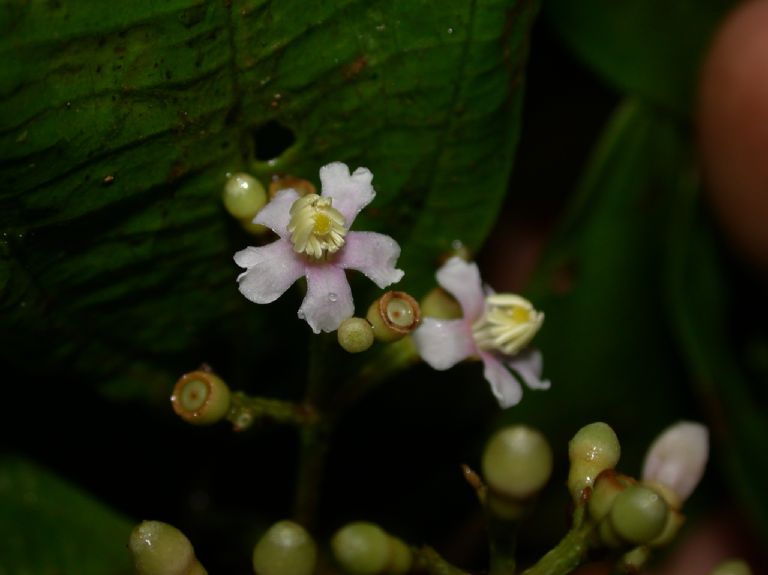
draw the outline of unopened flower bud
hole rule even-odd
[[[589,499],[587,508],[590,516],[596,522],[601,520],[608,515],[617,496],[628,487],[636,483],[634,479],[626,475],[621,474],[612,469],[606,469],[599,474],[594,481],[592,491]]]
[[[300,525],[291,521],[285,520],[278,522],[271,526],[255,545],[252,559],[254,572],[258,575],[311,575],[314,571],[317,558],[317,547],[311,535]]]
[[[617,563],[617,567],[621,570],[620,573],[631,573],[633,574],[640,573],[650,557],[651,553],[651,549],[645,545],[641,545],[632,549],[624,554]]]
[[[316,187],[308,180],[284,174],[276,174],[272,176],[269,185],[269,194],[270,198],[274,198],[277,193],[285,189],[294,189],[300,196],[304,196],[317,193]]]
[[[271,231],[268,227],[261,224],[258,224],[253,221],[253,218],[244,218],[239,220],[242,228],[248,233],[255,236],[263,236]]]
[[[338,341],[342,348],[350,353],[357,353],[362,352],[370,348],[374,341],[374,332],[372,326],[366,319],[355,317],[351,317],[342,322],[337,331],[337,335]]]
[[[641,485],[633,485],[618,494],[613,503],[609,516],[611,524],[618,535],[624,540],[632,544],[639,545],[649,543],[660,535],[666,523],[668,511],[668,506],[662,497],[655,491]]]
[[[663,547],[670,544],[674,539],[678,533],[684,522],[685,518],[680,511],[669,507],[666,522],[660,534],[648,544],[652,547]],[[660,492],[658,493],[664,498],[663,494]],[[669,504],[665,497],[665,501]]]
[[[137,575],[206,575],[206,571],[195,557],[193,546],[187,537],[180,531],[171,525],[158,521],[144,521],[132,530],[129,540],[129,548],[132,554]]]
[[[582,497],[582,491],[587,487],[591,487],[596,477],[603,471],[607,469],[613,469],[618,462],[620,455],[620,446],[617,436],[610,426],[602,422],[596,422],[583,427],[574,436],[569,443],[569,449],[570,467],[568,479],[568,488],[575,502]]]
[[[643,467],[642,478],[644,482],[661,486],[660,491],[670,499],[669,504],[677,510],[690,495],[701,480],[708,457],[709,448],[708,431],[703,425],[692,422],[683,421],[669,427],[656,438],[648,450]]]
[[[387,572],[390,575],[404,575],[410,572],[413,561],[413,555],[411,549],[403,541],[396,537],[389,535],[390,549],[390,557]]]
[[[731,559],[721,563],[713,569],[710,575],[752,575],[752,571],[745,561],[737,559]]]
[[[352,575],[376,575],[382,573],[386,567],[389,559],[389,543],[387,533],[375,524],[364,522],[354,522],[343,527],[335,533],[331,541],[331,545],[335,558],[344,570]]]
[[[400,540],[390,535],[376,525],[368,522],[355,522],[346,525],[336,532],[331,541],[331,545],[335,558],[344,571],[352,575],[403,575],[409,571],[412,563],[412,555],[410,549]]]
[[[181,418],[190,423],[200,425],[212,424],[222,419],[228,412],[230,405],[230,392],[228,386],[217,376],[210,372],[199,370],[183,375],[176,383],[171,398],[173,409]]]
[[[457,300],[441,287],[438,287],[431,290],[420,302],[421,313],[425,317],[431,317],[437,319],[455,319],[463,317],[463,312],[460,305]]]
[[[367,318],[371,325],[376,339],[385,342],[392,342],[400,339],[414,331],[418,326],[421,320],[421,313],[419,305],[414,298],[405,292],[397,291],[390,291],[385,293],[370,306],[367,314]]]
[[[539,492],[550,478],[553,462],[552,451],[546,439],[540,432],[525,425],[513,425],[500,430],[493,435],[486,445],[482,460],[483,476],[490,490],[501,497],[513,500],[525,500]]]
[[[616,549],[620,548],[626,545],[626,543],[616,532],[609,518],[607,517],[598,523],[597,528],[597,533],[599,541],[603,546]]]
[[[222,197],[226,210],[234,217],[240,220],[252,220],[259,211],[267,202],[267,196],[266,191],[263,185],[251,175],[244,173],[235,173],[228,178],[224,188]]]

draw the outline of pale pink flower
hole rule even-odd
[[[348,231],[358,213],[374,199],[375,191],[371,184],[373,176],[367,168],[358,168],[351,175],[346,164],[335,162],[322,167],[320,171],[322,194],[303,196],[293,189],[282,190],[256,215],[254,222],[271,228],[280,238],[263,247],[249,247],[236,253],[234,262],[247,270],[238,276],[239,289],[244,296],[255,303],[264,304],[274,302],[301,276],[307,277],[307,292],[298,312],[299,318],[305,319],[315,333],[333,331],[355,312],[352,294],[345,273],[346,269],[359,270],[381,289],[402,279],[403,271],[394,268],[401,251],[399,245],[390,237],[379,233]]]
[[[489,382],[492,392],[503,409],[515,405],[522,399],[522,388],[517,377],[532,389],[548,389],[551,382],[541,379],[542,359],[540,351],[526,347],[543,322],[543,314],[534,310],[528,301],[519,296],[511,294],[495,294],[489,287],[484,290],[477,265],[453,256],[436,273],[437,283],[456,298],[462,309],[463,318],[447,320],[427,317],[412,336],[418,351],[424,361],[436,370],[445,370],[468,358],[479,358],[483,362],[485,379]]]
[[[642,480],[660,484],[671,490],[679,499],[679,505],[688,498],[702,478],[709,454],[709,436],[707,428],[703,424],[687,421],[681,421],[665,429],[654,441],[648,451],[643,465]]]

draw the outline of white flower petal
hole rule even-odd
[[[287,229],[290,219],[290,209],[293,204],[299,197],[299,193],[293,189],[288,188],[280,191],[259,211],[253,221],[255,223],[267,226],[281,237],[287,239],[290,235]]]
[[[642,475],[643,480],[661,483],[676,493],[682,502],[688,498],[702,477],[707,462],[709,449],[708,431],[706,427],[698,423],[686,421],[682,421],[669,427],[654,440],[645,458]]]
[[[374,199],[375,192],[371,184],[373,175],[367,168],[358,168],[350,175],[348,166],[340,162],[335,162],[320,168],[320,178],[322,186],[322,196],[333,198],[332,206],[344,215],[346,228],[350,227],[358,213]]]
[[[343,321],[354,314],[354,305],[351,291],[344,270],[333,265],[325,263],[326,264],[309,265],[306,270],[307,286],[307,293],[298,312],[299,317],[306,320],[315,333],[335,331]]]
[[[491,354],[486,352],[481,352],[480,355],[484,365],[484,377],[489,382],[493,394],[497,399],[501,408],[507,408],[518,404],[522,398],[522,389],[520,384],[514,376],[510,373],[506,367]]]
[[[399,281],[404,275],[403,271],[394,267],[400,254],[400,248],[396,241],[386,235],[373,232],[347,232],[345,245],[338,255],[335,264],[346,269],[352,269],[360,271],[380,288],[384,288]]]
[[[425,318],[422,323],[412,335],[413,342],[423,360],[436,370],[447,370],[463,360],[477,353],[473,338],[463,319],[439,320],[432,318]]]
[[[542,367],[542,355],[540,351],[536,349],[529,348],[514,356],[507,362],[507,366],[515,370],[529,389],[544,390],[551,388],[551,381],[541,379]]]
[[[466,320],[473,323],[482,314],[484,306],[484,298],[481,279],[477,265],[473,263],[469,263],[458,257],[452,257],[438,270],[436,276],[438,284],[454,296],[461,306]]]
[[[238,265],[248,269],[238,276],[239,290],[248,300],[261,304],[273,302],[278,298],[300,277],[304,275],[305,265],[301,259],[294,253],[290,242],[281,239],[262,247],[249,247],[236,253],[234,259]]]

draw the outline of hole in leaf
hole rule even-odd
[[[272,120],[257,127],[252,132],[254,147],[254,154],[256,159],[262,161],[267,161],[277,158],[281,155],[294,143],[296,139],[293,131],[277,121]]]

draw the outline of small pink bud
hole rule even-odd
[[[709,445],[707,428],[699,423],[682,421],[669,427],[654,440],[646,456],[642,472],[643,481],[660,484],[673,492],[679,499],[680,505],[687,499],[701,480],[708,457]]]

